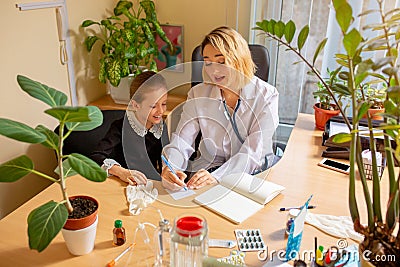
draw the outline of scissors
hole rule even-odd
[[[340,251],[338,247],[334,246],[330,246],[324,256],[323,261],[323,266],[328,267],[342,267],[348,262],[350,258],[350,254],[348,251],[344,250]]]

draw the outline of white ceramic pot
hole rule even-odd
[[[122,78],[118,87],[116,87],[112,86],[107,80],[107,83],[109,87],[109,91],[111,96],[115,103],[120,104],[128,104],[130,100],[130,86],[134,78],[133,74],[129,75],[129,76]]]
[[[91,225],[85,228],[77,230],[72,230],[62,229],[61,231],[69,252],[74,255],[82,255],[90,253],[93,250],[95,241],[97,226],[98,222],[98,218],[97,216],[95,222]]]

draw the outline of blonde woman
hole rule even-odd
[[[172,135],[170,144],[164,147],[163,152],[175,172],[166,166],[163,167],[161,176],[164,186],[169,189],[176,190],[186,186],[193,189],[200,188],[208,184],[217,183],[221,177],[234,173],[253,173],[264,169],[270,165],[273,157],[272,144],[272,137],[279,122],[278,113],[278,92],[274,87],[255,76],[255,66],[247,42],[239,33],[228,27],[223,26],[211,31],[204,39],[201,45],[204,60],[203,71],[204,82],[192,88],[188,93],[188,98],[184,106],[180,121],[176,130]],[[199,146],[200,158],[192,162],[188,160],[193,153],[195,139],[200,131],[202,136],[202,141]],[[194,173],[185,184],[187,176],[184,171]]]

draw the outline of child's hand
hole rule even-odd
[[[217,181],[207,170],[201,169],[193,175],[191,179],[189,180],[187,184],[188,188],[193,189],[198,189],[206,185],[212,184],[216,184],[218,182]]]
[[[186,186],[184,182],[184,181],[187,176],[184,172],[177,170],[176,173],[178,175],[173,174],[170,169],[166,166],[164,167],[163,167],[161,176],[163,180],[163,181],[167,182],[173,186],[181,188],[181,187]],[[178,188],[174,188],[175,191]]]

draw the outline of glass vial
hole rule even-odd
[[[123,245],[126,241],[126,235],[124,227],[122,227],[122,221],[120,220],[115,220],[114,224],[113,235],[113,244],[117,246],[119,246]]]
[[[170,263],[170,244],[171,240],[170,233],[171,229],[169,221],[165,219],[163,219],[159,221],[159,226],[156,232],[155,233],[156,255],[155,267],[167,267],[171,266]]]

